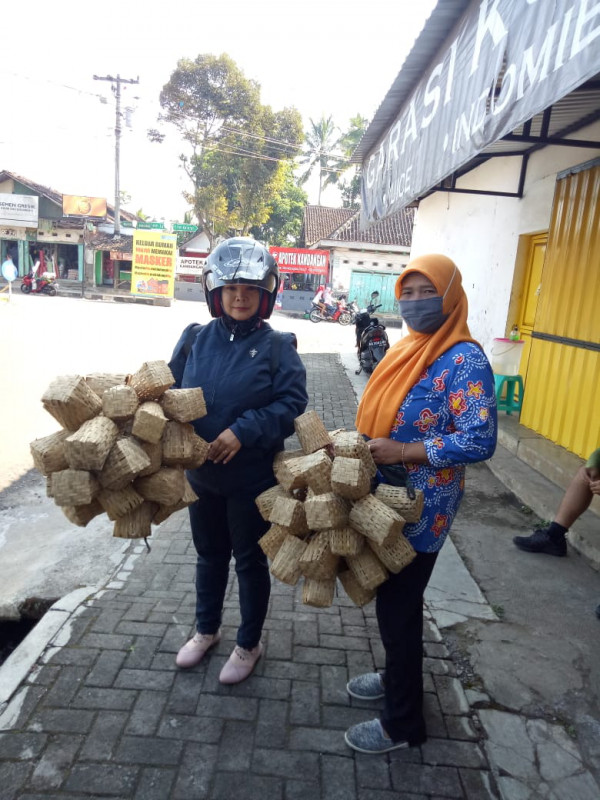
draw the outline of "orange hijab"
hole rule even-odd
[[[460,272],[452,260],[441,254],[431,254],[418,257],[411,261],[396,282],[395,291],[396,299],[400,298],[402,282],[409,273],[417,272],[428,278],[434,285],[439,295],[444,296],[443,311],[449,316],[438,330],[430,334],[419,333],[409,328],[409,334],[392,346],[369,380],[359,405],[356,420],[357,429],[371,438],[389,436],[397,411],[410,390],[417,382],[421,373],[446,351],[458,342],[474,342],[467,325],[468,301],[462,286],[462,280]]]

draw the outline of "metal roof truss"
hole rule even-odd
[[[596,140],[566,138],[571,134],[600,119],[600,80],[596,79],[588,82],[529,120],[482,151],[460,169],[450,175],[423,195],[423,198],[436,191],[480,195],[522,198],[529,158],[534,152],[548,146],[600,149],[600,141]],[[460,188],[455,185],[458,179],[484,163],[489,159],[499,157],[521,157],[522,162],[517,186],[515,192]]]

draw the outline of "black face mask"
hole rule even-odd
[[[438,296],[428,298],[415,300],[399,300],[399,310],[400,314],[410,328],[419,333],[432,333],[439,329],[448,317],[448,314],[443,313],[443,297]]]

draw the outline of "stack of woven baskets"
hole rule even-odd
[[[205,416],[206,410],[202,389],[171,389],[175,378],[164,361],[145,362],[134,375],[110,374],[72,375],[55,378],[41,398],[44,408],[61,424],[61,430],[31,443],[30,448],[35,466],[47,479],[47,492],[62,509],[69,520],[78,526],[85,526],[96,516],[105,512],[114,524],[114,536],[124,538],[147,538],[151,533],[151,525],[164,521],[169,515],[197,499],[185,476],[185,469],[199,467],[207,458],[208,444],[196,434],[190,421]]]
[[[302,450],[281,452],[275,459],[274,469],[278,484],[259,495],[256,502],[262,517],[272,524],[259,543],[271,562],[271,573],[282,582],[294,585],[303,577],[303,603],[325,608],[332,604],[338,578],[349,598],[360,607],[373,599],[377,587],[392,573],[400,572],[416,555],[402,531],[406,522],[415,522],[421,517],[424,495],[417,490],[415,499],[410,498],[405,488],[379,484],[373,494],[370,488],[377,469],[368,447],[360,433],[342,430],[329,433],[315,411],[310,411],[295,419],[295,428]]]

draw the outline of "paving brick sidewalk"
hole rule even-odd
[[[135,544],[136,554],[108,586],[81,605],[51,643],[0,719],[0,800],[43,800],[105,798],[140,800],[250,799],[273,800],[362,800],[497,797],[477,726],[439,631],[429,618],[425,633],[427,742],[421,747],[380,756],[357,755],[346,747],[342,734],[349,725],[375,716],[376,705],[351,700],[344,689],[350,676],[384,666],[373,604],[359,610],[342,593],[328,610],[303,606],[299,589],[275,582],[264,634],[265,654],[252,677],[237,687],[220,686],[217,675],[233,647],[238,619],[237,589],[233,570],[227,594],[222,641],[197,668],[186,672],[176,669],[173,656],[192,631],[194,611],[194,552],[185,510],[173,516],[153,534],[151,552]],[[311,403],[329,428],[354,426],[355,402],[351,387],[335,354],[305,355]]]

